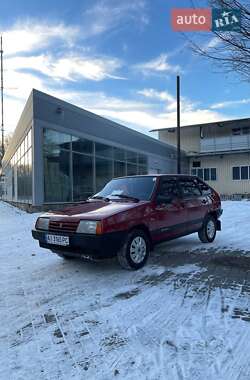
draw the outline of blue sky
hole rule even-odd
[[[4,39],[5,115],[5,124],[7,132],[12,131],[15,127],[26,100],[32,88],[36,88],[145,133],[150,134],[150,129],[176,125],[175,87],[177,74],[181,74],[182,113],[181,118],[182,125],[235,118],[249,117],[249,106],[250,102],[249,85],[233,74],[227,75],[220,73],[218,67],[200,57],[194,55],[184,35],[171,31],[170,14],[171,8],[176,6],[176,1],[150,0],[138,0],[134,2],[108,0],[94,1],[45,1],[23,1],[0,2],[0,29]],[[211,32],[205,32],[201,36],[196,33],[195,37],[204,45],[217,43]],[[190,1],[178,0],[178,7],[190,7]],[[206,1],[200,1],[199,6],[207,6]]]

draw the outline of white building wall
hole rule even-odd
[[[192,158],[190,160],[190,173],[191,171],[193,161],[201,161],[201,168],[217,168],[217,181],[208,181],[209,185],[210,185],[221,194],[225,195],[242,194],[250,194],[250,180],[233,180],[232,171],[233,166],[250,166],[250,153],[237,153],[233,154],[229,154],[209,156],[203,156]]]

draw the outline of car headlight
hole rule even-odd
[[[47,218],[40,217],[40,219],[39,217],[36,223],[36,228],[39,229],[44,230],[48,230],[49,228],[49,220],[51,219]]]
[[[81,220],[79,224],[76,232],[78,233],[95,234],[101,234],[102,232],[102,226],[100,221],[95,221]]]

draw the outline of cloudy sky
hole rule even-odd
[[[135,1],[115,0],[64,0],[60,1],[46,0],[38,2],[33,0],[13,0],[0,2],[0,31],[3,36],[4,48],[5,124],[7,132],[13,131],[32,88],[36,88],[145,133],[150,134],[150,129],[176,125],[175,87],[177,74],[181,74],[182,100],[181,125],[234,118],[249,117],[249,84],[242,83],[238,77],[224,75],[209,62],[193,54],[185,37],[181,34],[171,30],[170,15],[171,8],[175,7],[176,1],[170,0],[139,0]],[[208,45],[216,43],[211,32],[203,32],[200,43]],[[178,0],[178,7],[190,7],[190,0]]]

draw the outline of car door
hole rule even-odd
[[[196,231],[201,228],[204,218],[208,211],[209,205],[208,197],[205,195],[203,195],[199,185],[197,179],[188,177],[186,178],[180,178],[179,183],[182,195],[182,201],[187,213],[187,232]]]
[[[156,221],[157,229],[153,233],[153,240],[163,240],[174,237],[184,235],[186,231],[186,224],[187,214],[184,206],[181,199],[181,193],[177,182],[176,177],[161,177],[155,199],[154,212],[154,217]]]

